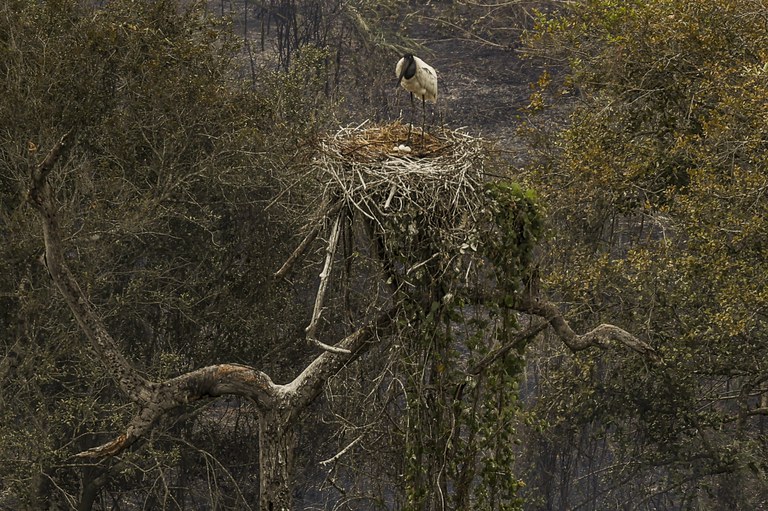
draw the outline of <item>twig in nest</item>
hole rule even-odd
[[[409,212],[420,218],[424,228],[437,232],[444,232],[462,243],[466,237],[466,222],[461,218],[479,218],[479,210],[482,206],[477,199],[477,193],[485,179],[483,170],[488,148],[483,141],[460,131],[443,130],[440,139],[427,134],[424,153],[398,152],[398,144],[407,134],[407,127],[396,121],[385,126],[347,127],[322,141],[315,165],[321,180],[327,183],[326,192],[329,204],[341,200],[385,231],[386,219],[403,212],[403,208],[393,206],[406,204]]]

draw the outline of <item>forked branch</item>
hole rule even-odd
[[[251,398],[258,408],[266,409],[272,406],[281,393],[281,387],[274,385],[266,374],[249,367],[235,364],[220,364],[199,369],[179,376],[159,384],[152,384],[152,391],[150,399],[142,405],[123,433],[113,440],[78,454],[79,457],[96,458],[116,455],[128,448],[152,428],[164,414],[180,406],[206,398],[212,398],[227,394],[236,395]]]
[[[54,284],[66,302],[84,334],[120,388],[140,408],[124,433],[108,443],[85,452],[82,456],[103,456],[116,454],[128,447],[147,432],[164,413],[181,405],[207,397],[214,397],[225,394],[234,394],[252,398],[259,407],[270,407],[280,388],[273,384],[267,375],[250,367],[230,364],[217,365],[199,369],[160,383],[152,382],[139,374],[138,370],[123,356],[116,341],[109,333],[104,323],[64,261],[62,239],[59,230],[59,216],[54,194],[47,178],[63,153],[68,139],[66,134],[53,147],[41,162],[31,167],[30,176],[29,202],[36,208],[41,220],[45,246],[45,260]]]
[[[358,330],[340,341],[335,349],[321,354],[289,385],[276,385],[266,374],[251,367],[235,364],[221,364],[201,368],[162,382],[153,382],[142,376],[122,354],[115,339],[110,335],[103,321],[65,263],[62,239],[59,230],[58,210],[53,192],[47,178],[63,153],[67,140],[65,135],[39,164],[32,166],[30,173],[29,201],[39,214],[43,230],[47,265],[54,284],[66,302],[85,335],[110,373],[114,375],[117,384],[139,408],[124,432],[111,441],[82,452],[77,456],[92,458],[117,455],[145,436],[164,414],[176,408],[201,399],[218,397],[225,394],[242,396],[251,399],[259,410],[267,411],[279,406],[291,410],[294,416],[315,398],[329,376],[337,372],[352,358],[364,350],[379,328],[390,322],[388,316]],[[338,240],[341,219],[337,219],[332,237]],[[332,260],[334,248],[329,247],[329,256]],[[322,305],[321,295],[318,307]]]

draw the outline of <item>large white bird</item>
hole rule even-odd
[[[398,77],[398,84],[411,93],[410,94],[412,105],[412,109],[415,110],[414,99],[414,94],[422,99],[423,114],[422,123],[422,133],[423,133],[425,121],[425,102],[428,101],[435,103],[437,99],[437,75],[436,70],[419,58],[411,54],[405,54],[398,62],[396,66],[396,74]]]

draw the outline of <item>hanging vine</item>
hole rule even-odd
[[[342,239],[362,241],[352,231],[359,225],[390,290],[390,299],[397,311],[396,353],[387,361],[388,371],[401,382],[405,413],[398,415],[401,433],[398,441],[403,450],[402,489],[405,509],[516,509],[521,482],[513,473],[515,424],[520,418],[515,389],[523,363],[523,347],[533,336],[526,337],[485,365],[476,364],[519,334],[518,315],[502,305],[508,294],[518,291],[532,260],[532,251],[543,228],[535,195],[515,184],[488,179],[484,172],[494,164],[488,144],[463,132],[446,130],[417,134],[414,147],[403,150],[409,127],[398,123],[381,126],[345,128],[323,141],[312,166],[325,187],[315,226],[327,225],[327,255],[337,246],[340,211],[347,211]],[[314,309],[319,312],[330,274],[327,256]],[[331,350],[316,339],[317,315],[308,328],[316,345]],[[364,444],[365,432],[350,439]],[[315,236],[324,229],[316,227],[307,236]]]

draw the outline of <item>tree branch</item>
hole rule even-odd
[[[477,375],[484,371],[497,360],[505,356],[510,350],[519,346],[523,343],[536,336],[548,326],[548,322],[544,321],[537,324],[525,331],[520,333],[505,344],[489,353],[473,366],[467,370],[470,375]]]
[[[206,367],[184,374],[159,384],[151,384],[152,390],[151,396],[140,408],[123,433],[113,440],[101,445],[77,454],[78,457],[93,458],[116,455],[128,448],[151,429],[164,414],[176,408],[201,399],[216,397],[227,394],[251,398],[259,409],[271,408],[281,393],[281,387],[274,384],[266,374],[247,366],[232,364],[221,364]]]
[[[69,134],[66,134],[56,143],[42,162],[31,168],[31,185],[28,196],[30,202],[38,211],[42,224],[45,247],[45,262],[55,285],[65,300],[79,325],[93,347],[97,352],[120,387],[130,399],[136,402],[146,401],[149,397],[149,383],[124,357],[79,285],[64,262],[61,237],[59,231],[58,211],[47,177],[57,163],[65,148]]]
[[[53,193],[47,178],[63,152],[68,136],[64,135],[50,151],[43,161],[32,167],[30,173],[31,183],[28,198],[39,214],[42,224],[45,247],[45,261],[54,284],[66,302],[84,334],[120,387],[130,399],[139,406],[139,410],[123,434],[109,442],[80,454],[84,457],[97,457],[117,454],[131,445],[151,428],[163,414],[174,408],[203,398],[231,394],[249,397],[263,410],[271,406],[281,390],[266,374],[246,366],[231,364],[215,365],[193,371],[161,383],[152,382],[142,376],[122,354],[115,339],[110,335],[104,323],[64,262],[62,242],[59,230],[58,210]]]
[[[602,324],[584,334],[576,334],[565,319],[557,306],[553,303],[539,297],[522,297],[515,302],[514,309],[544,318],[558,336],[572,352],[582,351],[591,347],[608,348],[611,342],[615,341],[657,363],[661,360],[655,349],[626,331],[616,326],[608,324]]]
[[[343,205],[343,201],[340,201],[330,208],[325,214],[309,231],[302,241],[285,262],[278,271],[274,273],[274,278],[282,278],[290,271],[295,263],[306,251],[310,245],[316,238],[320,232],[325,219],[339,212]]]
[[[327,288],[332,272],[333,263],[338,245],[342,221],[342,214],[338,213],[331,228],[326,251],[326,256],[324,266],[320,276],[320,280],[311,318],[310,323],[305,330],[307,339],[315,345],[326,351],[343,354],[350,353],[345,349],[323,343],[316,337],[316,332],[319,320],[322,313],[323,305]]]
[[[298,246],[281,267],[274,275],[275,278],[282,278],[290,271],[298,258],[302,256],[309,246],[315,239],[320,232],[321,224],[319,223],[314,226],[311,229]]]
[[[251,398],[259,409],[267,410],[279,405],[291,410],[294,417],[317,396],[329,377],[343,368],[351,359],[360,354],[379,329],[391,323],[391,316],[385,315],[375,322],[358,330],[340,341],[337,346],[345,351],[322,353],[288,385],[277,385],[264,373],[247,366],[232,364],[210,366],[193,371],[159,384],[151,384],[151,394],[128,425],[126,431],[111,441],[78,454],[79,457],[95,458],[119,454],[148,432],[163,415],[173,409],[204,398],[216,397],[227,394]]]
[[[369,344],[393,323],[393,315],[391,311],[384,314],[373,322],[357,330],[340,341],[335,346],[338,351],[326,351],[313,360],[289,385],[285,386],[285,390],[290,393],[297,408],[300,409],[309,404],[319,394],[328,378],[340,371],[344,366],[367,349]]]
[[[340,458],[362,439],[365,435],[360,435],[335,455],[325,460],[320,461],[319,464],[324,466],[336,461]]]

